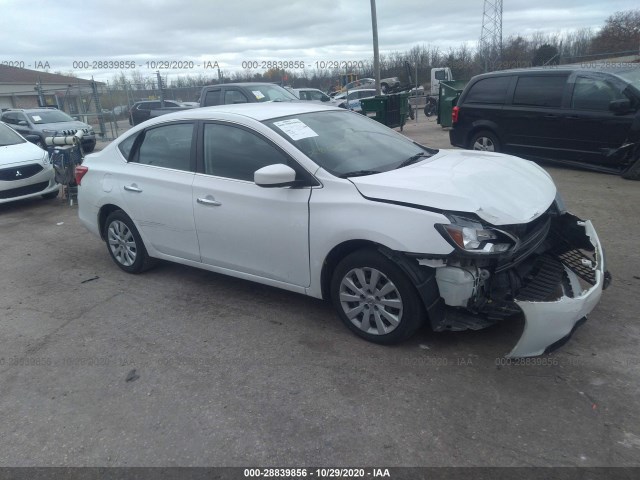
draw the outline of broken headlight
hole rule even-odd
[[[503,231],[485,226],[477,221],[454,215],[447,215],[451,223],[449,224],[436,224],[436,228],[443,237],[451,244],[455,247],[469,253],[486,254],[496,254],[505,252],[516,246],[518,242],[516,238],[509,234]]]

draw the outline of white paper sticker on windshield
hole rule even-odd
[[[252,91],[252,92],[258,101],[266,96],[260,91]]]
[[[36,115],[33,115],[32,117],[33,121],[37,122],[42,120],[40,116]]]
[[[276,122],[274,122],[274,125],[281,129],[285,133],[293,140],[299,140],[305,138],[313,137],[317,137],[319,135],[303,122],[297,119],[292,119]]]

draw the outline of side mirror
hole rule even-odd
[[[28,135],[23,135],[26,140],[32,143],[37,144],[42,139],[37,135],[30,134]]]
[[[609,102],[609,110],[615,113],[620,114],[628,113],[631,109],[631,104],[630,100],[626,99],[621,99],[617,100]]]
[[[258,186],[266,188],[286,187],[295,185],[296,172],[290,167],[284,164],[273,164],[264,167],[254,172],[254,181]]]
[[[27,121],[23,120],[20,120],[18,123],[19,126],[28,126],[28,125]]]

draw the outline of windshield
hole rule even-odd
[[[254,96],[258,102],[267,102],[272,101],[276,102],[281,101],[297,101],[298,99],[295,95],[283,88],[277,85],[251,85],[246,87]]]
[[[75,120],[65,113],[58,110],[44,110],[26,114],[34,124],[45,124],[54,123],[71,122]]]
[[[4,146],[20,144],[26,141],[18,135],[14,130],[0,122],[0,146]]]
[[[267,120],[265,124],[294,145],[317,164],[335,176],[344,177],[374,174],[398,168],[409,160],[417,161],[423,157],[430,156],[438,152],[419,145],[381,124],[357,113],[345,111],[324,111],[296,115]]]

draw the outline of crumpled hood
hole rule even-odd
[[[25,143],[0,147],[0,168],[17,165],[25,163],[41,162],[45,154],[44,150],[29,142],[23,142]]]
[[[461,150],[441,150],[438,154],[414,165],[374,175],[350,178],[362,195],[368,198],[392,201],[423,206],[443,210],[474,213],[492,225],[527,223],[544,213],[555,199],[556,189],[551,177],[541,168],[532,162],[511,156],[497,153]]]

